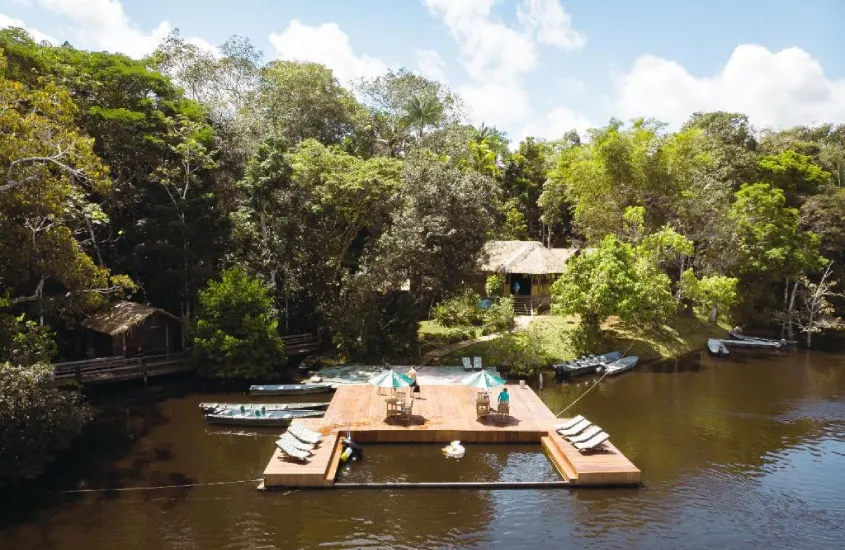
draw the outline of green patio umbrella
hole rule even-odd
[[[468,386],[484,390],[488,390],[494,387],[500,386],[505,384],[505,380],[485,370],[482,370],[471,374],[461,379],[461,383]]]
[[[390,369],[376,375],[370,379],[370,384],[374,385],[380,388],[394,388],[410,387],[414,382],[407,376]]]

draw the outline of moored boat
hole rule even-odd
[[[598,368],[613,362],[621,358],[622,354],[618,350],[598,356],[583,356],[574,360],[552,365],[559,375],[563,377],[570,377],[594,373]]]
[[[307,411],[303,410],[271,411],[252,410],[243,412],[239,409],[223,409],[205,415],[207,422],[214,424],[251,426],[261,427],[264,426],[284,426],[289,424],[292,420],[300,418],[314,418],[321,417],[326,413],[323,411]]]
[[[712,355],[717,356],[725,356],[729,355],[729,351],[727,347],[721,340],[710,338],[707,342],[707,346],[708,350]]]
[[[628,356],[617,360],[603,367],[604,374],[608,376],[614,376],[630,370],[634,368],[638,362],[638,356]]]
[[[274,411],[301,410],[317,410],[326,409],[330,403],[326,402],[296,403],[231,403],[203,402],[198,405],[203,412],[208,413],[218,410],[231,409],[236,409],[244,412],[257,410]]]
[[[744,335],[735,331],[730,331],[729,334],[733,339],[742,341],[755,342],[763,342],[772,345],[777,344],[781,346],[793,346],[798,345],[798,341],[796,340],[775,339],[751,336]]]
[[[764,348],[782,350],[785,346],[782,342],[773,340],[755,339],[723,339],[717,341],[728,347],[747,348]]]
[[[330,384],[292,384],[270,385],[254,385],[250,386],[250,394],[254,396],[302,395],[306,394],[327,393],[333,391],[334,386]]]

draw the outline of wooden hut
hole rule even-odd
[[[90,316],[81,323],[86,330],[85,343],[88,354],[97,357],[120,356],[133,357],[141,354],[148,355],[167,354],[181,350],[181,324],[178,318],[161,309],[126,301],[111,304],[106,308]]]
[[[514,297],[514,306],[516,314],[528,314],[548,310],[551,302],[550,285],[564,271],[568,260],[579,250],[568,248],[546,248],[538,241],[490,241],[485,244],[482,264],[479,270],[484,274],[500,273],[506,276],[501,295]]]

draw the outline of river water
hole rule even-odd
[[[643,471],[644,486],[639,489],[407,491],[332,490],[258,493],[253,482],[122,492],[62,493],[67,490],[216,483],[258,479],[271,453],[275,432],[208,428],[196,406],[201,401],[243,401],[243,393],[203,394],[171,385],[147,389],[123,387],[121,399],[93,397],[104,413],[74,451],[40,483],[2,502],[0,549],[258,548],[527,548],[843,548],[845,537],[845,356],[795,350],[787,355],[737,355],[727,360],[696,355],[672,362],[644,366],[617,378],[603,380],[566,414],[583,414],[607,429],[614,443]],[[443,457],[436,446],[366,445],[365,458],[341,474],[348,481],[541,480],[558,479],[538,446],[468,445],[466,458],[458,462]],[[593,380],[561,385],[546,379],[542,399],[557,413],[592,386]]]

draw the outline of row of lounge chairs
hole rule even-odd
[[[598,426],[593,424],[583,416],[579,415],[566,422],[555,426],[556,432],[576,447],[580,452],[585,454],[598,451],[603,450],[610,436]]]
[[[322,435],[299,424],[291,424],[286,431],[275,443],[281,452],[280,459],[291,459],[303,462],[307,461],[321,441]]]
[[[465,371],[478,370],[483,370],[482,359],[479,355],[472,358],[468,357],[462,357],[463,367]]]

